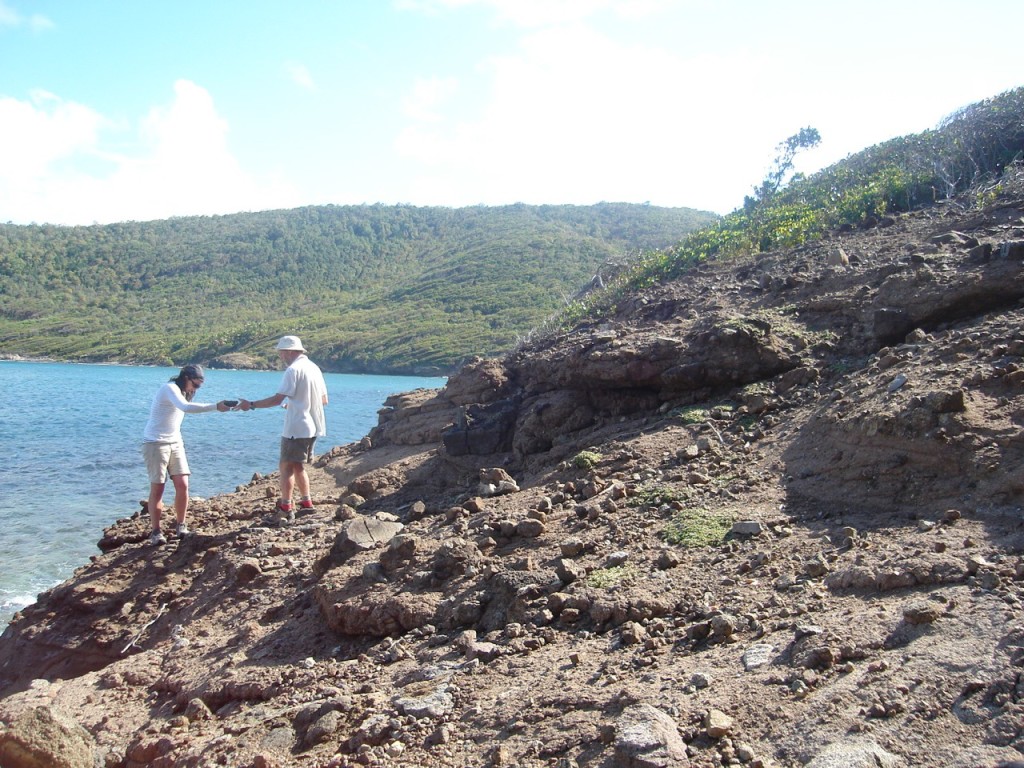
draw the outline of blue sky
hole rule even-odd
[[[1024,4],[1016,0],[861,0],[847,3],[812,0],[168,0],[0,0],[0,222],[85,224],[332,204],[491,205],[626,202],[699,208],[724,213],[734,209],[765,175],[779,142],[808,125],[820,130],[822,146],[800,158],[798,169],[810,172],[882,140],[934,127],[951,111],[1024,84],[1024,51],[1012,37],[1024,26]]]

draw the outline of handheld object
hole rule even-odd
[[[234,408],[238,406],[239,402],[238,400],[223,400],[225,405],[230,408]]]

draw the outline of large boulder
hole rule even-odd
[[[483,405],[477,404],[467,406],[458,413],[454,424],[442,431],[442,440],[447,453],[453,456],[474,455],[488,455],[511,451],[513,443],[514,429],[518,412],[518,399],[506,399]]]
[[[0,731],[0,764],[5,768],[94,768],[95,744],[90,734],[71,718],[56,712],[48,706],[38,706],[26,710],[16,717],[7,729]]]
[[[616,768],[683,768],[690,764],[685,743],[679,733],[675,723],[666,713],[648,704],[636,704],[626,709],[620,717],[616,726],[615,763]]]

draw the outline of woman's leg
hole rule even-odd
[[[174,507],[176,520],[179,525],[185,523],[189,500],[189,474],[173,475],[171,478],[174,485],[175,493]]]
[[[150,483],[150,490],[147,505],[151,521],[151,527],[153,531],[160,531],[162,512],[162,498],[165,487],[165,483]]]

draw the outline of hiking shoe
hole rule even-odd
[[[191,533],[191,532],[186,523],[182,522],[177,524],[176,532],[177,536],[182,537],[187,535]]]
[[[157,546],[162,545],[167,543],[167,539],[160,530],[153,530],[149,538],[150,545]]]
[[[295,518],[295,513],[291,502],[286,502],[278,501],[275,506],[274,513],[274,519],[277,524],[288,523],[293,522]]]
[[[299,507],[302,509],[313,509],[314,505],[311,499],[303,499],[299,501]]]

